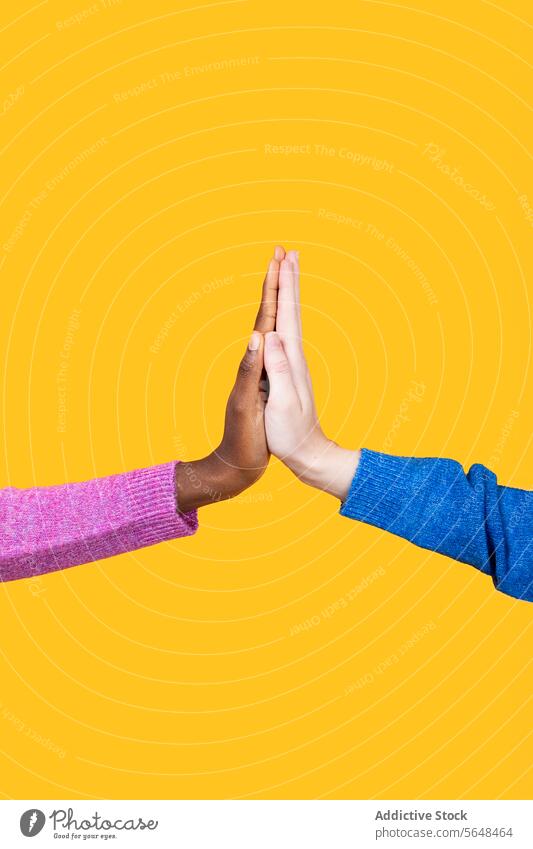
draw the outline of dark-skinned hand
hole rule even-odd
[[[267,397],[263,364],[264,334],[275,330],[280,264],[285,255],[284,248],[277,246],[263,282],[261,302],[251,337],[238,369],[237,377],[227,403],[222,441],[215,451],[202,459],[180,463],[176,467],[177,510],[184,513],[214,502],[231,498],[256,482],[266,469],[270,457],[265,434],[264,414]]]

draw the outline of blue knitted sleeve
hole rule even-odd
[[[533,492],[498,485],[495,474],[481,464],[474,464],[466,475],[457,461],[447,459],[398,457],[364,449],[348,494],[340,510],[341,515],[368,523],[404,538],[420,546],[474,566],[492,577],[497,590],[517,598],[533,602]]]

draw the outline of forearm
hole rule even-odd
[[[498,485],[494,473],[477,463],[466,475],[459,463],[449,459],[395,457],[363,449],[358,468],[340,512],[345,516],[371,524],[402,537],[420,546],[474,566],[492,577],[496,587],[503,592],[518,598],[533,600],[533,493]]]
[[[84,482],[49,487],[22,489],[11,488],[0,491],[0,580],[5,581],[34,576],[130,551],[167,540],[193,534],[197,528],[197,517],[194,509],[184,513],[177,511],[176,495],[175,462]]]

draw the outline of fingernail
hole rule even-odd
[[[265,339],[266,344],[271,348],[279,346],[279,339],[277,333],[272,331],[267,333]]]
[[[249,351],[254,351],[258,350],[260,343],[260,335],[258,332],[254,331],[251,336],[248,345]]]

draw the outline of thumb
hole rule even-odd
[[[280,336],[275,332],[268,332],[265,337],[265,351],[264,355],[265,367],[269,380],[269,400],[282,400],[286,401],[291,400],[296,393],[293,381],[289,362],[284,349]]]
[[[259,332],[254,330],[251,336],[245,353],[239,365],[235,387],[241,392],[257,392],[262,374],[263,364],[264,336]]]

